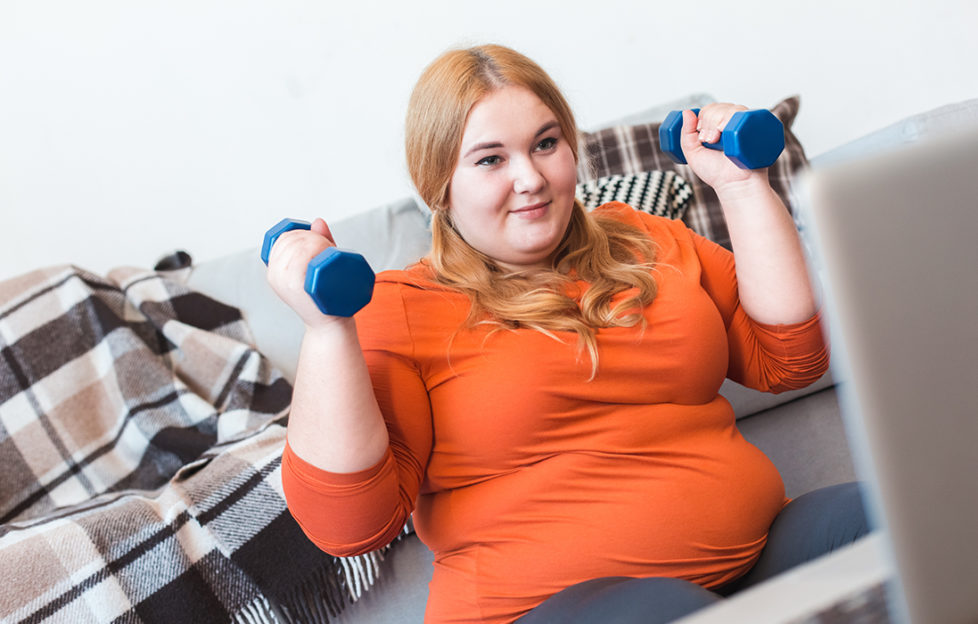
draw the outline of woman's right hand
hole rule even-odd
[[[309,229],[296,229],[281,233],[269,253],[267,279],[274,292],[295,311],[308,329],[326,325],[336,321],[338,317],[323,314],[304,289],[307,266],[314,257],[335,244],[328,226],[322,218],[316,218]]]

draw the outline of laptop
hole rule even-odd
[[[790,571],[682,620],[684,624],[743,622],[834,624],[845,622],[909,622],[913,624],[973,624],[978,622],[978,126],[871,157],[814,168],[802,182],[801,229],[820,277],[833,350],[833,375],[839,382],[840,405],[858,476],[862,482],[874,533],[852,545]]]
[[[811,227],[806,232],[822,274],[828,321],[835,335],[833,360],[840,379],[840,401],[857,472],[864,482],[873,525],[881,529],[896,573],[888,593],[894,619],[920,624],[978,623],[978,130],[977,126],[862,160],[839,163],[812,171],[805,181],[808,199],[801,216]]]

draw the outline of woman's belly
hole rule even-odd
[[[717,587],[743,574],[753,564],[766,540],[768,528],[785,501],[782,480],[770,460],[740,436],[731,419],[727,429],[707,428],[664,441],[646,440],[644,450],[630,446],[626,451],[568,450],[541,457],[533,463],[475,484],[422,497],[416,515],[418,533],[435,553],[436,563],[429,608],[432,614],[456,615],[465,612],[482,621],[506,621],[523,613],[557,591],[581,581],[606,576],[666,576],[684,578],[708,587]]]

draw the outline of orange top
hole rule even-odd
[[[764,545],[769,526],[786,501],[782,481],[772,462],[738,433],[731,405],[717,393],[725,376],[760,390],[777,391],[802,387],[816,380],[827,368],[828,358],[817,317],[796,325],[767,326],[751,321],[739,305],[732,254],[674,221],[651,216],[616,203],[599,209],[648,231],[658,245],[657,298],[645,310],[648,326],[599,330],[599,372],[593,381],[588,355],[578,356],[576,333],[557,333],[562,342],[533,330],[461,329],[470,304],[465,296],[427,281],[425,267],[380,273],[372,302],[357,315],[357,325],[378,401],[390,430],[391,450],[375,467],[355,474],[331,474],[310,465],[285,448],[283,480],[289,507],[307,535],[328,553],[347,555],[379,548],[393,540],[413,510],[417,534],[434,553],[435,561],[426,614],[427,622],[510,622],[563,588],[588,579],[607,576],[673,576],[716,588],[750,569]]]

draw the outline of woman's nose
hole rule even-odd
[[[532,158],[526,158],[518,161],[514,161],[513,183],[514,191],[520,194],[524,193],[531,194],[540,190],[546,185],[546,180],[536,165]]]

